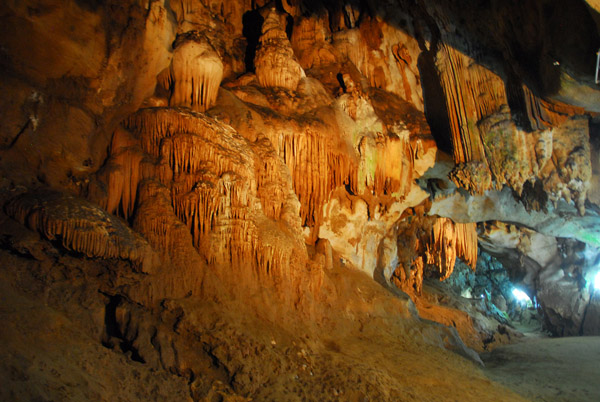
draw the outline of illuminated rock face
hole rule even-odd
[[[18,34],[4,35],[0,44],[6,52],[7,80],[0,85],[11,98],[2,102],[0,141],[3,188],[48,186],[64,194],[79,194],[92,202],[56,196],[46,209],[25,197],[14,199],[7,208],[10,215],[50,239],[60,237],[62,246],[94,258],[118,258],[153,267],[154,252],[164,260],[159,272],[128,288],[128,296],[145,303],[209,291],[209,279],[250,289],[273,288],[293,306],[308,291],[318,294],[326,271],[343,265],[357,268],[387,286],[393,283],[418,298],[425,277],[444,279],[451,275],[457,258],[474,268],[477,257],[477,223],[493,220],[509,221],[551,237],[569,237],[599,247],[598,217],[585,206],[598,203],[598,181],[597,132],[598,92],[580,67],[586,63],[571,48],[587,50],[599,36],[582,4],[564,10],[566,19],[581,19],[571,38],[548,40],[527,28],[555,26],[556,15],[546,21],[538,3],[529,0],[511,5],[496,0],[466,7],[458,1],[336,2],[281,1],[274,7],[265,1],[152,1],[146,8],[139,2],[81,7],[75,2],[39,11],[28,2],[0,5],[2,19]],[[560,310],[559,296],[549,295],[551,282],[542,282],[548,311]],[[64,14],[80,29],[76,40],[60,20]],[[555,316],[580,316],[580,304]],[[113,229],[122,234],[120,243],[105,235]],[[584,294],[569,282],[567,294]],[[494,16],[515,16],[514,25]],[[529,256],[543,268],[542,255]],[[529,61],[535,61],[536,73],[527,70]],[[515,241],[504,249],[524,247]],[[92,227],[81,231],[79,220]],[[56,32],[55,40],[47,40],[48,32]],[[479,11],[483,19],[469,18]],[[113,25],[104,23],[119,15]]]
[[[545,328],[557,336],[577,336],[585,333],[586,310],[594,307],[592,297],[594,291],[592,284],[597,269],[594,262],[598,257],[598,250],[575,240],[546,236],[529,229],[499,222],[489,222],[481,226],[481,246],[502,261],[514,283],[536,298],[544,312]],[[596,319],[591,317],[592,322]]]
[[[223,64],[219,56],[206,37],[196,31],[192,31],[182,36],[178,37],[174,45],[173,58],[168,82],[172,92],[169,102],[170,106],[184,106],[196,111],[204,112],[215,103],[223,75]]]
[[[25,193],[11,200],[6,206],[7,213],[21,224],[26,224],[32,231],[37,231],[47,239],[59,241],[65,248],[92,258],[121,258],[130,261],[142,271],[149,274],[154,271],[159,261],[153,250],[144,238],[129,228],[125,222],[116,217],[109,214],[94,204],[80,198],[51,191],[41,191],[32,193]]]
[[[542,180],[545,190],[555,202],[563,196],[567,201],[574,200],[582,214],[591,176],[589,146],[586,123],[570,116],[583,112],[583,110],[562,104],[545,101],[537,97],[524,85],[522,91],[526,112],[526,121],[521,123],[531,127],[527,131],[517,126],[512,118],[505,89],[505,83],[500,77],[484,67],[476,64],[473,59],[449,47],[443,47],[438,53],[437,66],[441,74],[441,80],[447,103],[456,167],[450,176],[456,184],[474,193],[480,194],[493,188],[499,189],[506,184],[520,193],[526,181]],[[563,136],[564,132],[576,133],[568,139]],[[565,166],[579,166],[574,170]]]
[[[113,212],[133,217],[133,227],[145,236],[155,249],[159,250],[165,259],[179,266],[194,265],[190,257],[197,253],[211,267],[233,267],[237,281],[244,279],[247,286],[274,281],[291,286],[303,270],[307,257],[301,234],[299,214],[300,205],[291,188],[291,179],[281,160],[275,157],[270,143],[265,141],[249,142],[230,127],[204,115],[173,108],[142,109],[125,121],[114,133],[109,162],[103,176],[107,183],[105,194],[99,193],[99,202]],[[217,276],[230,276],[232,272],[222,271]],[[136,206],[135,213],[131,215],[132,205]],[[202,263],[195,268],[203,270]],[[203,289],[192,289],[197,293]]]
[[[400,222],[395,226],[397,242],[397,254],[398,267],[393,273],[391,280],[397,286],[414,297],[421,296],[424,277],[431,277],[436,278],[442,281],[448,278],[453,272],[457,257],[466,262],[474,270],[477,262],[477,237],[476,224],[470,223],[466,224],[456,223],[446,218],[439,218],[425,217],[418,213],[406,222]]]

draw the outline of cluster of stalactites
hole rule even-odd
[[[136,167],[138,173],[134,227],[148,238],[151,244],[172,260],[177,260],[182,255],[190,255],[187,247],[192,246],[210,265],[249,266],[256,275],[269,277],[287,275],[284,269],[292,256],[289,244],[294,239],[285,239],[286,244],[277,244],[283,241],[277,237],[266,242],[265,233],[259,232],[256,225],[257,207],[261,204],[267,218],[279,220],[285,206],[284,179],[281,175],[282,162],[266,140],[251,144],[229,127],[221,125],[207,116],[171,108],[153,108],[137,111],[124,124],[133,134],[124,137],[125,130],[117,129],[111,150],[118,156],[134,142],[144,158]],[[117,186],[108,186],[108,199],[112,200],[134,192]]]
[[[305,73],[295,56],[288,38],[285,31],[281,25],[279,16],[276,10],[272,9],[264,21],[262,28],[262,34],[260,38],[260,44],[256,52],[254,63],[256,75],[260,84],[265,87],[278,87],[293,90],[295,91],[301,79],[305,77]]]
[[[491,187],[491,179],[482,177],[481,169],[486,170],[489,176],[483,141],[477,125],[484,118],[499,111],[501,107],[507,104],[507,100],[504,83],[501,78],[486,68],[475,63],[472,59],[453,48],[448,46],[442,46],[438,54],[437,64],[443,90],[445,94],[455,161],[456,163],[465,167],[463,175],[467,175],[458,184],[473,192],[482,193]],[[480,177],[469,177],[476,172]],[[470,164],[478,167],[472,169]]]
[[[414,152],[410,143],[408,133],[406,133],[400,137],[393,135],[387,136],[382,140],[376,141],[368,137],[364,137],[359,145],[359,151],[361,155],[361,166],[359,180],[359,191],[363,190],[362,186],[373,194],[378,195],[393,195],[403,199],[411,190],[413,181],[414,161]]]
[[[58,240],[66,249],[78,252],[92,258],[120,258],[129,260],[145,271],[152,269],[157,261],[148,243],[140,236],[130,230],[124,222],[84,199],[52,191],[42,191],[35,193],[26,193],[11,200],[6,207],[7,214],[22,224],[26,224],[31,229],[40,233],[48,240]]]
[[[312,233],[307,240],[312,243],[316,238],[323,214],[323,207],[328,198],[331,191],[338,187],[347,185],[352,191],[356,192],[357,172],[356,163],[352,157],[338,148],[338,144],[334,144],[330,136],[317,130],[307,129],[303,132],[287,137],[283,143],[283,148],[280,152],[292,175],[294,190],[301,204],[300,213],[303,225],[312,228]]]
[[[204,112],[215,104],[218,95],[218,91],[223,77],[224,66],[219,55],[206,37],[197,31],[191,31],[178,36],[174,44],[173,58],[170,69],[167,73],[159,76],[162,85],[171,91],[169,106],[181,106],[190,108],[195,111]]]
[[[511,110],[508,105],[507,86],[501,77],[488,69],[478,64],[470,57],[449,46],[441,46],[437,56],[437,65],[443,90],[445,95],[456,167],[451,173],[450,177],[457,185],[466,189],[472,193],[481,193],[494,187],[498,189],[507,184],[520,194],[525,182],[539,178],[545,179],[550,173],[542,171],[552,152],[550,129],[556,129],[565,124],[571,116],[583,113],[582,109],[539,98],[526,86],[509,87],[514,98],[521,97],[522,110]],[[514,116],[520,113],[523,118],[515,120]],[[545,148],[540,154],[538,148]]]
[[[452,274],[455,264],[456,258],[460,258],[473,269],[475,269],[477,260],[477,232],[475,223],[456,223],[447,218],[438,218],[433,226],[431,240],[427,252],[427,263],[437,267],[440,280],[445,280]]]
[[[452,274],[457,257],[461,259],[473,269],[476,267],[478,238],[475,223],[456,223],[449,219],[423,216],[419,214],[398,223],[398,258],[399,264],[391,279],[399,288],[412,295],[420,295],[422,291],[422,285],[424,277],[434,277],[445,280]]]

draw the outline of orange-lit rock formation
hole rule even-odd
[[[456,258],[460,258],[473,269],[475,269],[477,258],[477,238],[476,223],[465,224],[461,223],[455,223],[446,218],[438,218],[433,225],[433,235],[428,254],[428,263],[433,265],[439,269],[438,273],[441,281],[447,278],[452,274]]]
[[[348,368],[347,344],[377,356],[373,344],[399,354],[398,338],[414,331],[430,345],[460,347],[456,332],[478,346],[496,330],[478,332],[476,318],[441,306],[427,287],[470,272],[457,259],[475,270],[479,241],[508,266],[525,266],[529,275],[519,279],[540,296],[548,325],[558,333],[578,334],[596,256],[592,248],[600,246],[599,190],[600,92],[593,82],[593,61],[600,42],[598,16],[583,2],[562,0],[484,1],[344,0],[329,2],[301,0],[39,1],[27,0],[0,3],[0,94],[0,222],[1,256],[17,263],[15,284],[32,280],[56,308],[81,283],[87,328],[96,343],[162,372],[185,378],[193,400],[225,399],[232,394],[268,401],[268,387],[300,400],[399,400],[398,377],[383,364],[375,379],[364,375],[371,367]],[[536,249],[543,247],[570,255],[556,264]],[[332,377],[320,368],[339,358],[346,366]],[[406,292],[425,317],[439,321],[444,327],[418,320]],[[274,366],[256,371],[264,359]],[[369,383],[352,388],[358,377]],[[5,267],[0,278],[13,276]]]
[[[476,265],[478,244],[476,224],[472,223],[466,224],[456,223],[449,219],[445,218],[424,217],[418,214],[409,219],[399,222],[396,226],[398,246],[398,267],[393,273],[392,282],[409,294],[417,297],[421,295],[423,281],[425,277],[434,277],[442,281],[446,279],[452,274],[457,257],[461,259],[474,270]]]
[[[173,58],[167,88],[173,88],[169,103],[172,106],[182,106],[189,107],[194,110],[203,112],[213,105],[216,99],[223,75],[223,64],[220,57],[210,43],[207,37],[197,31],[190,31],[185,34],[178,36],[174,44]]]
[[[582,113],[582,109],[544,100],[534,95],[525,85],[521,88],[526,117],[530,130],[516,124],[511,114],[505,89],[506,84],[499,76],[464,54],[448,46],[443,46],[439,52],[437,60],[447,104],[453,143],[454,158],[457,166],[450,176],[456,184],[474,193],[480,193],[493,188],[499,189],[506,184],[520,193],[526,181],[542,180],[546,191],[551,194],[554,200],[563,197],[567,200],[572,200],[571,191],[581,212],[589,183],[589,163],[583,161],[577,165],[584,169],[565,175],[565,156],[558,157],[561,162],[556,163],[558,155],[572,155],[571,159],[589,158],[587,141],[578,135],[568,141],[558,139],[565,130],[572,130],[581,123],[577,118],[571,116]],[[581,126],[574,132],[586,131],[585,127]]]
[[[257,78],[261,85],[265,87],[285,88],[292,90],[296,89],[301,78],[305,77],[305,73],[295,57],[293,50],[284,29],[281,25],[281,18],[275,9],[271,9],[264,21],[262,28],[262,35],[260,38],[260,44],[256,52],[254,63]]]
[[[292,192],[289,174],[283,169],[281,160],[273,156],[271,147],[263,142],[250,143],[231,128],[204,115],[180,109],[166,108],[141,109],[124,123],[127,129],[119,128],[115,131],[107,176],[107,190],[100,201],[111,207],[111,211],[128,214],[131,205],[137,205],[132,223],[164,256],[180,264],[185,264],[186,244],[193,246],[209,265],[238,267],[237,275],[262,280],[286,280],[289,285],[296,280],[294,271],[306,263],[306,251],[301,241],[298,214],[299,205]]]
[[[40,233],[47,239],[59,241],[67,249],[80,253],[89,257],[102,258],[120,258],[129,260],[145,272],[152,272],[160,261],[145,239],[128,227],[126,223],[86,200],[54,191],[41,191],[32,193],[25,193],[10,200],[6,207],[7,213],[19,222]]]

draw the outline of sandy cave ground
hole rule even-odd
[[[547,338],[539,336],[528,336],[521,342],[496,348],[492,352],[483,354],[482,358],[486,365],[484,372],[490,379],[503,385],[532,401],[559,402],[573,402],[600,401],[600,337],[596,336],[590,337]]]

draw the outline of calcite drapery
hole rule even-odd
[[[261,85],[265,87],[278,87],[292,90],[296,89],[300,80],[305,76],[305,72],[298,62],[285,32],[281,25],[279,15],[275,9],[271,9],[263,24],[259,48],[257,49],[254,61],[256,75]]]
[[[477,127],[478,122],[484,118],[499,111],[502,106],[506,104],[506,98],[503,81],[495,74],[484,67],[474,63],[472,59],[449,46],[443,45],[437,53],[437,67],[440,72],[441,84],[445,94],[453,146],[454,158],[461,172],[455,175],[455,181],[470,191],[480,193],[492,187],[492,179],[487,162],[484,145]]]
[[[435,222],[432,229],[433,235],[427,251],[428,263],[437,266],[440,280],[444,280],[452,274],[455,264],[456,258],[460,258],[473,269],[475,269],[477,260],[477,232],[475,223],[456,223],[447,218],[438,218]]]
[[[110,158],[105,165],[101,173],[108,187],[108,192],[109,196],[102,205],[109,213],[119,213],[126,219],[131,218],[134,210],[137,190],[139,182],[141,178],[140,163],[143,157],[143,154],[136,140],[132,137],[130,133],[121,127],[118,127],[113,134],[110,150]]]
[[[172,89],[169,106],[182,106],[189,107],[193,110],[203,112],[212,106],[216,100],[223,75],[223,64],[220,57],[211,44],[206,36],[197,31],[190,31],[184,34],[179,35],[174,43],[173,58],[168,79],[163,78],[164,84],[168,84],[168,88]]]
[[[191,245],[211,266],[252,267],[238,271],[237,275],[293,281],[296,273],[291,267],[305,264],[306,252],[300,234],[300,221],[289,217],[298,215],[299,204],[292,191],[290,177],[286,173],[281,160],[275,157],[270,143],[263,141],[250,143],[230,127],[202,114],[175,108],[149,108],[140,110],[125,121],[124,126],[131,132],[126,141],[122,139],[127,131],[122,128],[116,129],[111,150],[117,152],[110,160],[127,157],[123,144],[129,149],[136,143],[137,149],[143,156],[140,162],[138,153],[134,154],[139,174],[138,180],[121,180],[122,186],[108,186],[107,200],[124,199],[124,194],[128,195],[126,205],[136,205],[133,226],[147,237],[150,243],[176,264],[188,265]],[[128,169],[132,164],[121,161],[119,168]],[[115,177],[129,177],[116,169]],[[244,282],[258,285],[259,281]]]
[[[555,200],[562,196],[568,201],[574,198],[580,213],[584,213],[584,204],[590,177],[588,142],[579,135],[580,129],[576,129],[572,140],[557,140],[565,130],[573,130],[579,123],[576,115],[582,113],[582,109],[539,98],[523,83],[515,92],[522,98],[523,110],[510,110],[506,90],[507,86],[502,78],[490,70],[476,63],[472,58],[449,46],[443,44],[437,54],[437,66],[446,100],[456,166],[450,177],[458,185],[474,193],[480,194],[493,188],[499,189],[506,184],[520,194],[526,182],[542,181],[546,192]],[[579,160],[577,171],[565,174],[573,164],[567,165],[566,160]],[[514,116],[519,113],[524,114],[524,122]]]
[[[476,223],[456,223],[449,219],[441,217],[426,217],[417,212],[416,216],[410,216],[397,224],[398,258],[399,264],[392,277],[392,282],[410,294],[420,295],[424,277],[435,277],[441,280],[445,280],[452,274],[457,257],[461,259],[474,270],[476,266],[478,241]]]
[[[147,242],[138,234],[130,229],[125,222],[84,199],[55,191],[48,190],[22,194],[12,199],[6,206],[6,212],[17,221],[40,233],[47,239],[60,241],[63,247],[83,254],[89,257],[104,258],[120,258],[129,260],[140,269],[145,272],[150,272],[155,268],[159,261],[158,257]]]

